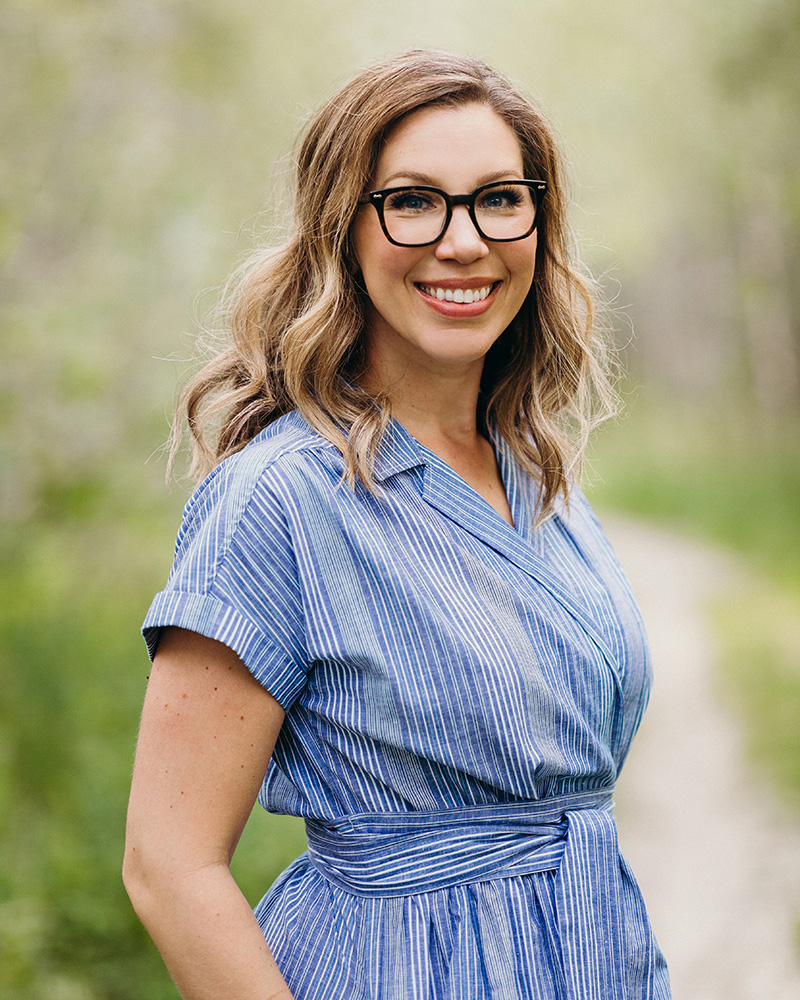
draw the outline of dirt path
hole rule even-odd
[[[643,888],[657,936],[669,962],[675,1000],[800,1000],[800,829],[790,824],[745,758],[737,719],[715,694],[714,645],[702,611],[707,600],[742,580],[742,567],[718,552],[635,523],[603,519],[636,591],[651,636],[656,680],[650,707],[621,779],[617,798],[621,845]]]

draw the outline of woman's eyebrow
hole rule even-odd
[[[400,180],[408,181],[413,184],[423,184],[429,186],[439,187],[435,178],[430,175],[411,170],[400,170],[391,174],[383,181],[382,186],[389,186],[393,181]],[[496,180],[509,179],[522,179],[518,168],[499,170],[483,175],[475,186],[479,187],[483,184],[490,183]]]
[[[436,186],[432,177],[428,175],[414,171],[401,170],[394,173],[385,179],[384,184],[387,185],[396,180],[401,179],[410,181],[414,183],[424,184],[430,186]]]

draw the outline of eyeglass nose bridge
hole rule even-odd
[[[479,189],[469,194],[450,195],[445,192],[441,192],[444,197],[446,205],[446,213],[441,232],[437,241],[444,239],[449,229],[453,219],[453,211],[455,207],[463,206],[467,208],[470,220],[477,235],[482,241],[487,240],[479,226],[475,213],[475,201],[480,191]]]
[[[451,208],[461,205],[467,206],[471,213],[474,206],[475,199],[480,192],[480,189],[469,194],[457,195],[447,195],[445,192],[445,199],[448,201]]]

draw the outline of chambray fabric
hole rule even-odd
[[[186,506],[169,581],[150,607],[143,629],[152,655],[162,626],[188,628],[228,644],[287,712],[259,798],[266,809],[305,817],[310,848],[280,876],[256,909],[256,917],[297,1000],[668,1000],[668,977],[638,887],[618,848],[611,801],[614,783],[647,702],[651,674],[642,622],[623,574],[581,491],[574,489],[569,507],[533,531],[536,489],[501,440],[494,445],[516,528],[510,526],[441,460],[392,422],[376,456],[377,495],[341,485],[342,458],[294,412],[275,422],[207,478]]]

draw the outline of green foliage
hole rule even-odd
[[[126,793],[131,764],[136,715],[132,708],[143,696],[146,668],[131,619],[131,609],[141,604],[139,575],[121,570],[135,558],[117,563],[125,546],[124,534],[108,537],[69,516],[56,528],[40,525],[36,537],[23,546],[19,537],[4,538],[3,571],[0,581],[0,659],[4,680],[0,706],[4,781],[0,814],[0,897],[7,901],[0,910],[0,981],[7,997],[138,997],[162,979],[124,895],[119,876]]]

